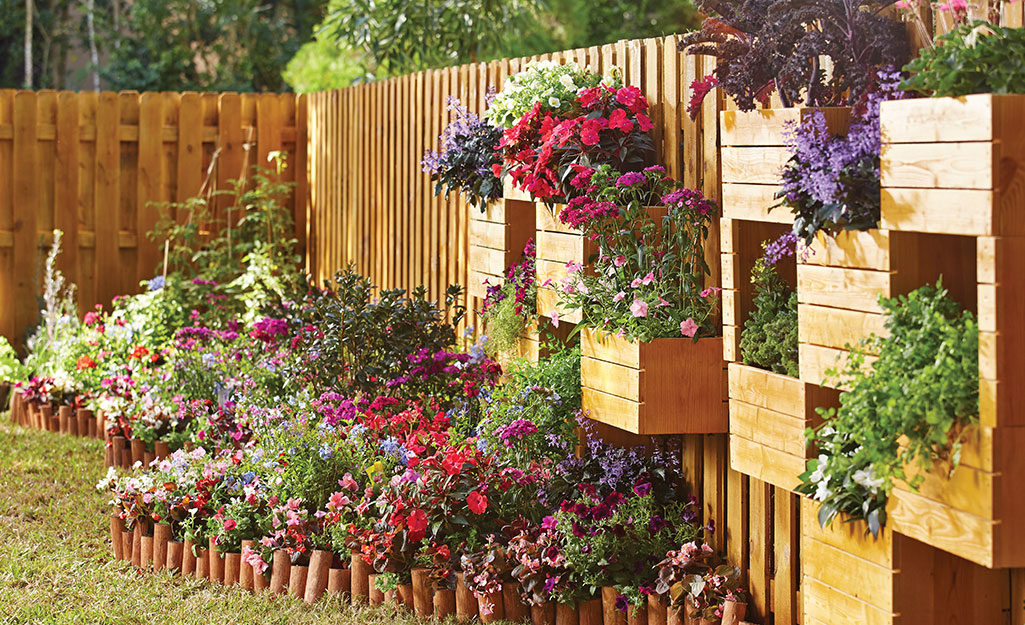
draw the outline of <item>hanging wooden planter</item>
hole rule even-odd
[[[787,208],[781,207],[770,212],[769,208],[778,203],[774,196],[779,189],[781,169],[791,156],[784,140],[784,132],[788,126],[808,119],[815,110],[821,111],[825,117],[828,129],[834,133],[844,133],[850,122],[850,108],[839,108],[785,108],[763,109],[746,112],[733,110],[720,112],[721,171],[722,183],[722,209],[724,218],[786,224],[793,224],[793,216]]]
[[[645,343],[636,343],[585,328],[581,333],[581,375],[583,408],[588,411],[591,419],[637,434],[648,435],[694,433],[723,433],[727,431],[727,411],[722,338],[706,338],[695,342],[687,338],[658,339]]]
[[[487,293],[484,282],[498,287],[504,282],[507,267],[521,261],[526,243],[535,234],[535,211],[533,202],[508,199],[500,199],[488,205],[483,213],[476,209],[470,208],[469,236],[468,292],[471,297],[483,299]]]
[[[730,464],[734,470],[791,491],[800,483],[798,476],[805,471],[806,460],[816,454],[806,446],[805,430],[822,422],[815,409],[839,406],[839,393],[835,390],[803,382],[798,379],[739,363],[729,363],[729,398]]]
[[[880,112],[881,133],[882,227],[893,230],[955,235],[1014,237],[1025,236],[1025,222],[1022,218],[1021,185],[1025,179],[1022,163],[1025,156],[1025,134],[1022,127],[1022,112],[1025,108],[1025,95],[979,94],[956,98],[944,97],[883,102]]]
[[[549,317],[558,311],[559,319],[568,323],[579,323],[582,317],[580,310],[568,311],[559,304],[559,290],[563,281],[568,276],[567,265],[572,262],[582,266],[588,265],[592,257],[598,253],[597,245],[578,230],[568,227],[557,218],[565,205],[555,205],[551,210],[544,203],[536,203],[536,266],[538,282],[537,303],[539,315]]]
[[[955,588],[998,588],[1007,574],[979,566],[902,535],[887,527],[882,529],[878,538],[874,538],[867,532],[864,522],[846,522],[847,518],[837,517],[828,528],[821,528],[817,521],[818,504],[808,499],[801,499],[801,552],[803,623],[935,624],[950,622],[994,623],[1002,620],[1001,602],[990,597],[976,599],[951,590]]]

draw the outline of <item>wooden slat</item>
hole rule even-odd
[[[79,156],[79,119],[78,100],[74,92],[61,92],[59,96],[59,108],[57,116],[56,159],[55,165],[56,173],[55,179],[56,187],[54,195],[55,227],[63,231],[64,247],[62,251],[60,267],[69,283],[79,284],[78,268],[79,264],[79,213],[78,188],[80,171]],[[79,302],[83,310],[85,303]]]
[[[157,273],[162,250],[157,242],[149,240],[148,233],[154,230],[159,217],[158,208],[150,203],[159,203],[162,199],[163,172],[161,158],[160,130],[163,122],[163,97],[158,93],[143,93],[140,100],[140,135],[138,154],[137,192],[136,209],[138,213],[136,221],[136,230],[138,245],[135,274],[143,278],[151,277]]]
[[[113,297],[120,293],[118,281],[111,278],[120,274],[117,234],[120,230],[119,192],[120,154],[116,135],[111,132],[98,132],[96,144],[96,174],[94,206],[96,213],[96,223],[95,274],[97,278],[96,298],[98,302],[108,305]],[[117,93],[101,92],[96,110],[96,123],[99,128],[115,128],[120,118],[120,105]]]
[[[14,232],[13,249],[13,297],[6,300],[14,309],[14,329],[20,336],[35,319],[37,314],[36,297],[37,290],[35,280],[38,256],[37,233],[37,215],[40,208],[33,186],[37,179],[37,161],[38,157],[35,132],[37,120],[37,96],[29,92],[17,92],[13,100],[13,150],[16,157],[13,162],[13,228]]]

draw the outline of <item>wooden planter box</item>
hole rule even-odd
[[[839,406],[839,395],[837,391],[806,383],[794,378],[739,363],[730,363],[728,367],[729,377],[729,408],[730,464],[734,470],[791,491],[800,484],[799,475],[805,471],[807,458],[814,457],[814,451],[807,448],[804,430],[822,423],[815,408]]]
[[[818,503],[802,498],[801,513],[802,624],[857,625],[937,625],[949,623],[1001,623],[1006,619],[1004,586],[1008,583],[1006,572],[987,569],[938,550],[886,528],[875,539],[868,533],[863,522],[848,523],[838,517],[828,528],[822,529],[817,522]]]
[[[560,320],[575,324],[580,322],[582,315],[579,310],[567,311],[559,304],[559,294],[563,281],[568,275],[567,264],[573,262],[586,266],[593,255],[597,254],[597,245],[583,236],[581,232],[564,225],[558,218],[558,214],[562,209],[563,205],[556,205],[552,211],[542,203],[537,203],[535,208],[537,269],[537,276],[539,285],[537,299],[539,315],[550,317],[558,310]]]
[[[470,209],[469,238],[468,292],[470,296],[483,299],[486,295],[485,281],[496,286],[504,283],[506,268],[522,259],[523,250],[529,238],[534,236],[535,228],[534,222],[535,212],[533,203],[504,199],[500,199],[490,204],[483,213],[475,209]]]
[[[724,433],[727,429],[727,405],[725,401],[725,377],[721,338],[700,339],[697,343],[685,338],[658,339],[647,343],[634,343],[585,328],[581,333],[581,374],[583,407],[592,419],[635,434],[649,435],[695,433]]]
[[[807,254],[798,253],[797,280],[800,378],[804,382],[821,385],[825,383],[826,371],[839,365],[848,352],[845,346],[855,344],[872,333],[883,335],[885,318],[878,303],[880,295],[891,297],[894,293],[894,276],[891,272],[890,235],[885,230],[845,231],[835,238],[820,234]]]
[[[826,118],[828,128],[835,133],[845,132],[850,120],[850,110],[846,108],[779,108],[743,112],[734,110],[720,112],[721,169],[722,175],[722,209],[724,218],[787,224],[793,224],[793,217],[789,209],[782,207],[769,211],[770,207],[778,203],[774,197],[780,186],[781,167],[791,158],[782,136],[789,124],[804,121],[814,110],[821,110]]]
[[[973,236],[1025,236],[1025,219],[1022,215],[1021,184],[1025,175],[1025,129],[1022,118],[1025,107],[1025,96],[982,94],[956,98],[930,98],[887,102],[882,105],[880,119],[883,145],[881,163],[882,189],[882,226],[893,230]]]

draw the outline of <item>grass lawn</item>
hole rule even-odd
[[[256,596],[246,592],[160,574],[140,573],[127,564],[114,560],[109,547],[108,509],[105,495],[94,488],[105,471],[102,465],[102,442],[28,430],[10,424],[5,415],[0,415],[0,625],[69,623],[138,624],[224,624],[228,623],[281,624],[299,623],[381,625],[423,622],[411,615],[386,606],[354,608],[336,598],[326,598],[312,607],[289,597]]]

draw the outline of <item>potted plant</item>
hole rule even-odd
[[[705,283],[709,270],[702,249],[717,208],[697,190],[679,188],[655,165],[643,171],[619,175],[608,167],[600,167],[588,176],[588,196],[575,199],[560,213],[559,219],[580,228],[599,245],[593,272],[584,272],[579,264],[569,264],[567,277],[559,285],[565,308],[581,312],[581,331],[583,407],[592,419],[638,434],[707,433],[726,431],[722,338],[716,336],[717,287]]]

